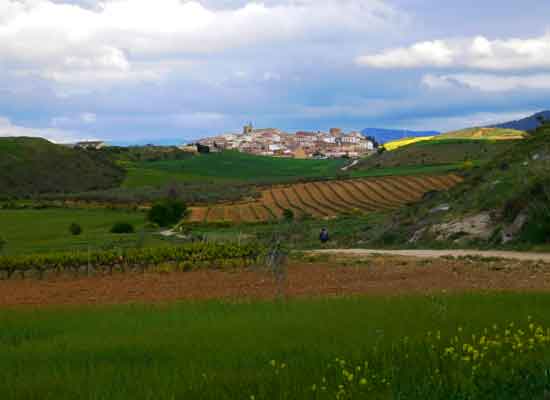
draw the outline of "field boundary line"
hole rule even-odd
[[[505,259],[525,261],[541,261],[546,263],[550,263],[550,253],[509,251],[491,250],[486,251],[476,250],[389,250],[367,249],[324,249],[320,250],[311,250],[306,253],[319,254],[343,254],[360,256],[379,255],[402,256],[424,258],[459,257],[473,257],[490,258]]]

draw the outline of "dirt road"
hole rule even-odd
[[[315,253],[337,254],[358,256],[379,255],[388,255],[425,258],[458,257],[472,257],[495,258],[511,260],[530,261],[540,261],[550,263],[550,253],[517,252],[511,251],[487,251],[465,250],[385,250],[363,249],[328,249],[312,251]]]

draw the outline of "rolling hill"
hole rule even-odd
[[[497,142],[500,146],[511,142],[516,143],[479,167],[465,173],[465,181],[448,192],[435,193],[426,197],[423,202],[395,215],[390,223],[386,224],[377,240],[382,243],[406,243],[427,245],[432,246],[439,242],[446,246],[497,246],[501,245],[530,247],[550,244],[550,162],[550,124],[544,124],[538,128],[534,134],[524,140],[516,141]]]
[[[471,128],[438,135],[403,139],[386,143],[384,147],[386,151],[361,160],[356,167],[356,170],[378,169],[411,166],[421,166],[448,165],[458,167],[466,161],[482,163],[509,149],[528,135],[524,132],[509,129],[493,128]]]
[[[45,193],[76,192],[111,188],[120,185],[125,176],[125,171],[119,167],[104,152],[73,149],[54,144],[44,139],[19,137],[17,138],[0,138],[0,194],[2,198],[17,197],[24,197],[32,195]]]
[[[431,136],[427,136],[409,137],[388,142],[384,144],[384,149],[391,151],[413,144],[423,142],[433,142],[455,140],[471,140],[475,141],[484,140],[494,141],[511,140],[520,140],[525,138],[528,134],[525,132],[512,129],[496,128],[479,128],[469,128]]]
[[[550,110],[542,111],[533,115],[519,120],[502,123],[491,126],[492,127],[520,130],[523,131],[533,131],[539,127],[540,125],[539,117],[542,117],[547,120],[550,120]]]
[[[475,140],[519,140],[524,139],[528,134],[524,131],[507,128],[502,128],[490,127],[488,128],[469,128],[457,131],[448,132],[434,137],[435,140],[462,139]]]

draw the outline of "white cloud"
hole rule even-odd
[[[517,70],[535,68],[550,68],[550,32],[540,37],[521,39],[490,40],[482,36],[466,39],[459,39],[439,40],[416,43],[409,47],[389,49],[376,54],[360,56],[356,61],[360,65],[377,68],[402,68],[435,67],[441,68],[450,67],[462,67],[476,69],[501,71],[508,70]]]
[[[377,55],[359,57],[357,61],[360,65],[365,65],[378,68],[410,68],[431,65],[442,67],[453,65],[453,50],[443,41],[433,41],[431,42],[422,42],[415,44],[409,48],[401,48],[389,50]]]
[[[41,137],[57,143],[70,143],[79,140],[77,134],[59,129],[47,128],[41,129],[25,127],[13,124],[8,118],[2,117],[0,115],[0,137]]]
[[[46,0],[28,0],[12,1],[0,0],[0,58],[5,69],[22,77],[36,76],[65,85],[99,84],[103,82],[154,81],[161,79],[175,65],[173,60],[188,60],[198,56],[240,48],[244,49],[268,43],[287,42],[295,43],[296,39],[311,40],[340,35],[344,32],[376,32],[401,18],[401,14],[381,0],[284,0],[277,2],[251,2],[231,8],[210,8],[197,1],[167,0],[104,0],[91,7]]]
[[[436,75],[428,74],[423,77],[422,82],[426,87],[437,89],[457,87],[465,87],[479,90],[485,92],[502,92],[525,89],[546,90],[550,90],[550,74],[537,74],[521,76],[522,75],[514,75],[508,76],[489,74],[462,74]]]

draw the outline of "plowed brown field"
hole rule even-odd
[[[281,218],[285,209],[291,209],[298,218],[308,215],[318,218],[325,218],[353,212],[371,212],[398,208],[406,204],[419,201],[426,192],[447,190],[463,180],[459,176],[452,174],[433,176],[403,176],[359,179],[295,184],[286,186],[276,187],[264,190],[258,201],[231,205],[215,205],[211,207],[192,207],[188,222],[217,222],[224,221],[236,223],[243,222],[261,222]]]
[[[425,259],[413,257],[376,255],[367,256],[322,255],[300,260],[290,260],[283,282],[275,280],[273,275],[264,269],[214,270],[200,270],[189,272],[159,273],[120,273],[90,277],[61,276],[43,280],[0,280],[0,307],[35,307],[92,304],[149,303],[166,303],[176,301],[218,299],[232,300],[251,299],[271,299],[281,294],[291,298],[362,295],[385,295],[428,294],[445,292],[454,293],[473,291],[517,291],[548,292],[550,288],[550,265],[534,261],[508,260],[484,261],[469,259]]]

